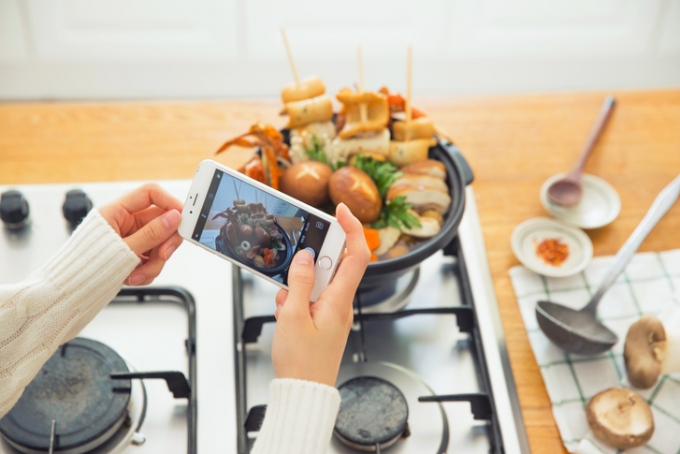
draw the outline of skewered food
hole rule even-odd
[[[410,74],[407,83],[408,100],[384,87],[378,92],[363,91],[363,71],[360,64],[360,75],[357,92],[344,88],[335,96],[344,106],[334,119],[332,104],[319,77],[299,80],[290,51],[287,47],[296,82],[283,88],[281,95],[284,106],[282,113],[289,115],[290,150],[283,144],[281,134],[269,125],[254,125],[249,132],[224,144],[219,152],[233,145],[262,147],[261,158],[256,155],[242,169],[246,174],[310,205],[333,211],[328,203],[329,197],[333,204],[345,203],[359,220],[365,224],[365,235],[375,260],[394,258],[405,254],[416,245],[440,231],[451,203],[446,168],[442,162],[428,159],[429,149],[434,144],[435,124],[424,113],[410,105]],[[226,231],[242,250],[253,251],[253,244],[266,244],[268,235],[273,238],[265,228],[241,226]],[[252,258],[262,265],[271,262],[271,253],[251,254]]]
[[[430,139],[436,131],[433,121],[427,117],[421,117],[414,119],[410,122],[403,121],[393,122],[392,126],[393,138],[396,141],[406,141],[420,139]]]
[[[318,77],[309,77],[309,78],[301,80],[297,83],[288,84],[281,90],[281,99],[284,104],[297,101],[314,98],[325,93],[325,86],[322,80]]]
[[[298,101],[296,101],[286,103],[281,114],[290,116],[287,128],[298,128],[316,122],[323,122],[331,120],[333,115],[333,111],[331,99],[328,96],[323,95],[312,98]]]
[[[382,207],[382,200],[375,183],[367,174],[358,169],[351,167],[343,167],[337,171],[331,176],[329,184],[330,196],[334,204],[344,203],[357,218],[363,223],[373,223],[378,217]]]
[[[320,207],[329,200],[329,181],[333,171],[328,165],[317,161],[306,161],[292,165],[284,171],[281,180],[281,191],[303,202],[315,207]]]
[[[426,160],[428,157],[428,153],[430,146],[436,145],[436,141],[430,138],[426,139],[416,139],[403,142],[399,141],[391,141],[389,151],[389,161],[398,166],[404,166],[412,163]]]
[[[406,109],[406,100],[401,94],[397,93],[390,93],[388,88],[384,86],[378,91],[387,97],[389,109],[393,117],[404,113]],[[425,113],[414,107],[411,107],[412,119],[415,119],[426,116]]]
[[[368,153],[378,155],[387,156],[389,152],[390,142],[390,137],[389,130],[382,129],[374,134],[357,137],[352,137],[347,139],[335,138],[331,145],[331,161],[338,162],[346,162],[349,158],[358,154],[364,154]]]
[[[343,88],[335,97],[344,105],[345,121],[343,128],[338,133],[339,137],[345,139],[363,133],[380,131],[387,127],[389,120],[389,109],[386,96],[379,93],[371,92],[366,92],[356,93],[347,88]],[[365,118],[363,118],[362,109],[361,105],[365,105]]]

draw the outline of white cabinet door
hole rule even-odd
[[[36,47],[37,55],[41,60],[56,61],[86,61],[173,60],[188,61],[211,58],[234,58],[237,54],[235,1],[217,0],[27,0],[29,17]]]
[[[680,86],[680,0],[338,0],[0,0],[0,99],[177,98],[277,96],[282,85],[292,80],[279,30],[285,26],[300,75],[321,75],[331,93],[357,81],[356,46],[362,44],[366,88],[375,89],[382,85],[404,90],[406,46],[414,46],[414,92],[418,95],[470,93],[496,93]]]
[[[27,57],[27,53],[25,39],[18,2],[19,0],[0,0],[0,63],[25,60]]]

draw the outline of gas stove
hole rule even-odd
[[[501,453],[529,453],[495,298],[472,189],[468,187],[466,210],[455,242],[397,281],[394,287],[369,295],[360,295],[355,302],[355,325],[350,335],[338,381],[344,403],[329,453],[381,452],[404,453],[488,452]],[[270,357],[273,328],[274,295],[278,288],[186,243],[178,249],[152,287],[127,288],[88,325],[73,343],[96,341],[117,353],[128,368],[114,377],[130,387],[126,418],[117,430],[129,435],[89,453],[115,453],[249,452],[266,409],[269,382],[274,376]],[[71,229],[62,209],[68,191],[81,188],[96,208],[139,186],[141,182],[0,187],[0,192],[18,188],[30,206],[30,224],[20,232],[4,229],[0,238],[0,284],[18,282],[43,263],[68,239]],[[361,441],[363,431],[347,422],[367,413],[359,400],[352,408],[347,397],[366,387],[383,401],[387,395],[396,416],[375,447]],[[189,188],[189,181],[167,181],[159,184],[183,201]],[[19,452],[5,440],[0,440],[0,454]]]

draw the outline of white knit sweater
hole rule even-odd
[[[92,210],[67,242],[52,259],[22,282],[10,285],[0,285],[0,417],[4,416],[18,400],[23,390],[60,345],[75,337],[118,292],[124,280],[139,263],[139,259],[127,246],[96,210]],[[256,454],[319,454],[326,453],[340,402],[339,394],[335,388],[315,383],[290,379],[275,379],[270,386],[270,401],[263,426],[252,452]]]

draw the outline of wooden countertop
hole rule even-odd
[[[551,454],[567,451],[562,447],[542,379],[529,345],[507,271],[517,264],[509,245],[511,232],[520,221],[546,215],[538,199],[539,188],[547,177],[570,168],[577,158],[606,93],[518,96],[432,99],[417,99],[413,103],[430,114],[439,127],[454,138],[475,171],[474,188],[512,364],[532,452]],[[199,160],[213,157],[212,153],[224,140],[244,131],[250,124],[260,120],[282,125],[277,101],[225,102],[81,103],[0,104],[0,184],[16,184],[124,180],[191,179]],[[622,212],[613,224],[590,232],[596,256],[614,254],[640,221],[660,190],[680,172],[680,90],[614,93],[618,103],[610,123],[585,171],[603,177],[617,189],[622,199]],[[680,203],[676,204],[640,248],[645,252],[680,248]],[[218,156],[217,160],[232,166],[245,161],[250,151],[241,149]]]

